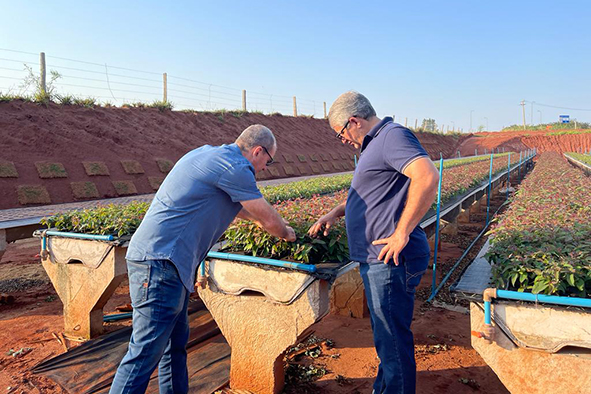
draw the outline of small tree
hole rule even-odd
[[[61,75],[56,70],[50,70],[50,77],[48,82],[46,82],[46,87],[41,86],[41,76],[36,76],[31,67],[24,63],[24,68],[28,71],[28,75],[24,79],[23,83],[21,84],[21,88],[26,90],[33,86],[34,92],[32,98],[34,102],[46,104],[57,98],[57,93],[54,92],[56,88],[54,84],[57,79],[61,78]]]
[[[428,118],[427,119],[423,119],[421,127],[422,130],[429,132],[435,132],[437,129],[437,125],[434,119]]]

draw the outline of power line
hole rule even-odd
[[[547,107],[551,108],[562,109],[578,111],[591,111],[591,109],[587,109],[575,108],[565,107],[550,105],[544,104],[537,102],[535,102],[529,101],[523,100],[528,103],[532,103],[539,106]]]

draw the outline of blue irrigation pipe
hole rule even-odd
[[[357,166],[357,157],[355,153],[354,158],[354,163],[356,169]]]
[[[90,240],[109,241],[113,241],[115,238],[111,235],[105,235],[87,234],[81,233],[63,232],[57,231],[49,230],[45,232],[45,235],[52,236],[57,236],[69,238],[86,239]]]
[[[444,159],[440,158],[439,169],[439,173],[438,192],[437,197],[436,220],[436,224],[435,241],[434,248],[433,267],[432,290],[432,295],[435,294],[436,288],[436,272],[437,258],[439,235],[440,214],[441,206],[441,198],[442,178],[443,164],[443,160]]]
[[[210,258],[248,262],[256,263],[266,265],[288,268],[299,270],[311,273],[315,273],[317,271],[317,267],[313,265],[309,264],[305,264],[271,259],[259,257],[234,254],[218,252],[210,252],[206,255]]]
[[[489,180],[487,196],[487,206],[486,221],[485,225],[488,226],[489,222],[490,201],[491,192],[492,186],[492,179],[493,159],[493,155],[492,153],[490,157],[489,176]]]
[[[483,293],[485,313],[485,324],[490,325],[491,323],[491,303],[493,298],[525,301],[540,302],[558,305],[591,308],[591,299],[587,298],[570,297],[535,294],[527,292],[521,292],[488,288]]]
[[[484,227],[481,231],[466,249],[456,262],[448,272],[434,292],[429,297],[426,302],[431,302],[435,297],[447,281],[452,274],[472,248],[478,241],[486,232],[488,228],[489,222],[488,224],[488,220]],[[498,207],[495,213],[496,214],[507,202]]]
[[[109,322],[121,320],[131,318],[132,316],[132,312],[124,312],[126,313],[122,313],[110,315],[104,315],[103,317],[103,321],[105,322]]]
[[[511,156],[511,152],[509,152],[508,159],[508,163],[507,174],[508,178],[507,179],[506,196],[507,200],[509,197],[509,192],[510,178],[510,174]]]

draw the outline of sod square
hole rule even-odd
[[[167,159],[156,159],[157,164],[161,172],[166,173],[171,172],[169,171],[173,168],[174,164],[173,162]]]
[[[280,174],[278,169],[273,167],[269,167],[267,168],[272,177],[280,177]]]
[[[333,166],[335,170],[342,170],[341,164],[337,162],[332,162],[332,166]]]
[[[333,160],[339,160],[339,155],[335,152],[330,152],[330,156],[331,156]]]
[[[23,205],[36,204],[50,204],[51,200],[49,194],[44,186],[40,185],[19,185],[17,188],[17,192],[19,203]]]
[[[145,172],[142,166],[138,161],[134,160],[121,160],[121,163],[124,170],[127,174],[144,174]]]
[[[284,172],[289,176],[295,176],[295,172],[293,167],[291,166],[286,166],[288,165],[284,166],[283,165]]]
[[[98,190],[96,186],[93,182],[85,181],[80,182],[71,182],[70,185],[75,199],[85,199],[98,198],[99,196]]]
[[[324,153],[320,153],[320,155],[323,161],[327,161],[329,160],[328,155],[327,155]]]
[[[164,177],[148,177],[148,179],[149,183],[153,190],[158,190],[160,186],[164,180]]]
[[[323,169],[324,172],[330,172],[332,171],[330,166],[326,163],[321,163],[321,165]]]
[[[104,162],[94,161],[90,161],[92,162],[82,162],[84,168],[87,175],[90,176],[109,176],[110,174],[109,170],[107,166]]]
[[[318,160],[318,155],[314,153],[315,154],[312,154],[310,155],[311,161],[316,162],[318,162],[319,158]]]
[[[133,181],[126,180],[124,181],[112,181],[112,183],[118,196],[122,196],[131,195],[137,194],[137,190],[133,182]]]
[[[303,163],[307,162],[307,160],[306,156],[302,154],[298,154],[297,156],[299,161]]]
[[[291,155],[289,154],[284,154],[282,155],[286,163],[293,163],[294,161]]]
[[[35,162],[36,167],[40,178],[44,179],[59,178],[67,178],[68,176],[66,171],[64,167],[61,163],[41,162]]]
[[[0,178],[18,178],[19,175],[13,162],[0,162]]]
[[[309,173],[309,172],[306,166],[302,165],[298,166],[297,167],[301,175],[305,175]]]

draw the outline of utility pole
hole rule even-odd
[[[525,100],[522,100],[521,104],[523,113],[523,129],[526,130],[526,125],[525,108]]]

